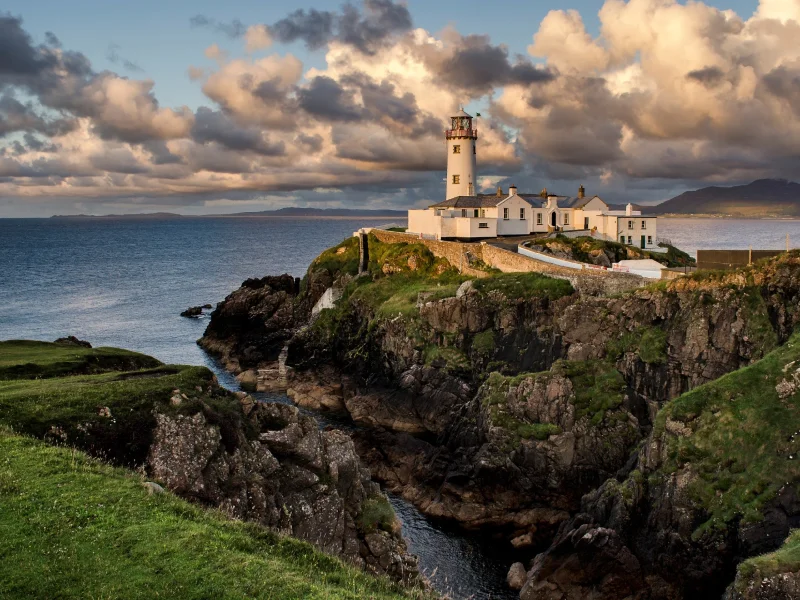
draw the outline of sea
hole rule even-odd
[[[235,217],[129,218],[90,219],[0,219],[0,339],[52,340],[72,334],[97,346],[116,346],[144,352],[168,363],[204,365],[217,372],[223,384],[235,390],[237,383],[195,344],[209,321],[179,317],[179,312],[191,306],[220,302],[247,278],[287,273],[301,278],[311,261],[322,251],[352,235],[358,228],[384,225],[385,221],[364,218],[346,219]],[[436,589],[448,593],[453,600],[517,598],[504,584],[511,559],[491,540],[472,536],[430,520],[400,498],[390,498],[403,524],[403,535]],[[658,219],[658,235],[695,256],[697,249],[785,249],[787,234],[792,247],[800,247],[800,220]]]

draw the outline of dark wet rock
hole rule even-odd
[[[74,336],[69,336],[56,339],[54,343],[65,345],[69,345],[87,348],[92,348],[92,346],[89,342],[81,340]]]
[[[195,307],[191,307],[181,312],[180,316],[188,318],[199,318],[203,313],[203,306],[197,306]]]

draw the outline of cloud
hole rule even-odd
[[[507,47],[500,45],[492,45],[487,35],[471,35],[463,37],[457,34],[452,34],[447,51],[427,54],[429,64],[445,84],[453,88],[462,89],[477,95],[488,93],[496,87],[514,84],[526,85],[550,81],[556,76],[548,70],[536,67],[529,60],[518,56],[514,62],[510,62]]]
[[[318,76],[313,79],[308,86],[298,89],[298,103],[299,107],[312,115],[328,121],[356,121],[361,119],[362,111],[355,103],[351,94],[344,90],[340,84],[328,77]]]
[[[480,110],[478,164],[484,181],[499,185],[517,184],[522,190],[576,189],[579,182],[618,199],[642,200],[701,183],[739,182],[758,177],[795,177],[800,170],[800,32],[796,0],[764,0],[749,18],[699,2],[681,3],[675,0],[606,0],[599,12],[599,34],[590,36],[577,10],[550,11],[530,32],[526,57],[480,34],[465,35],[450,27],[436,33],[416,28],[405,5],[387,0],[369,0],[337,10],[300,9],[273,23],[246,25],[198,15],[191,24],[240,41],[240,55],[210,46],[211,65],[186,69],[205,95],[207,105],[196,109],[161,106],[154,81],[98,70],[78,51],[63,48],[53,33],[35,42],[16,17],[0,16],[0,197],[79,198],[85,202],[159,198],[148,202],[201,204],[205,200],[245,201],[267,196],[306,202],[332,202],[330,189],[354,202],[411,204],[441,197],[446,157],[442,150],[442,129],[461,103]],[[297,42],[320,52],[310,67],[277,45]],[[122,71],[127,67],[114,46],[110,61]]]
[[[266,156],[280,156],[286,151],[283,142],[271,143],[261,130],[251,127],[241,127],[220,111],[215,111],[205,107],[200,107],[196,113],[195,120],[191,133],[191,138],[202,144],[211,142],[219,144],[231,150],[255,152]]]
[[[254,25],[247,28],[245,35],[246,48],[247,52],[253,52],[267,48],[272,45],[272,38],[267,27],[264,25]]]
[[[311,50],[321,49],[335,40],[357,49],[365,54],[373,54],[394,35],[408,31],[412,28],[411,16],[406,6],[396,3],[391,0],[364,0],[361,12],[352,4],[345,4],[340,12],[298,9],[282,19],[269,26],[269,31],[274,39],[282,43],[301,41]]]
[[[247,28],[240,20],[236,19],[229,22],[223,22],[201,14],[198,14],[190,18],[190,25],[194,28],[208,28],[221,33],[232,39],[236,39],[241,37],[246,34]]]
[[[116,44],[110,44],[106,52],[106,59],[113,64],[118,65],[130,72],[143,72],[143,69],[137,64],[119,55],[119,46]]]
[[[55,57],[51,51],[43,46],[35,47],[29,34],[22,29],[22,21],[18,18],[0,15],[0,77],[5,78],[16,76],[35,76],[53,67],[56,61]]]

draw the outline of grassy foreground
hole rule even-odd
[[[240,598],[289,599],[394,599],[414,597],[419,592],[402,590],[385,580],[376,579],[295,539],[279,537],[260,526],[231,521],[214,511],[195,506],[169,493],[150,494],[138,472],[114,467],[73,448],[80,447],[120,465],[141,466],[150,443],[155,411],[191,413],[202,411],[206,418],[219,425],[224,439],[227,426],[244,427],[238,405],[229,394],[213,385],[213,374],[206,368],[163,364],[153,358],[123,350],[26,341],[0,342],[0,599],[42,598],[87,599],[179,598],[183,599]],[[169,402],[175,388],[187,395],[177,408]],[[56,447],[36,438],[57,442]]]
[[[230,521],[219,514],[192,505],[168,493],[149,495],[140,476],[123,469],[113,468],[78,451],[53,446],[0,429],[0,598],[179,598],[183,599],[252,598],[388,599],[409,597],[388,583],[365,575],[299,541],[277,536],[256,525]]]

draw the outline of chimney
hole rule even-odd
[[[548,197],[548,193],[547,188],[543,188],[541,192],[540,191],[540,195],[542,198],[546,198]]]
[[[626,206],[626,213],[625,211],[626,216],[631,216],[633,213],[633,205],[630,203],[629,202]]]
[[[579,188],[578,193],[578,197],[579,199],[583,199],[585,196],[585,190],[584,186],[580,185]]]
[[[516,186],[512,184],[509,188],[509,195],[512,196],[517,195],[517,188]]]
[[[496,193],[496,196],[499,198],[503,197],[504,193],[503,195],[502,187],[498,186]]]

